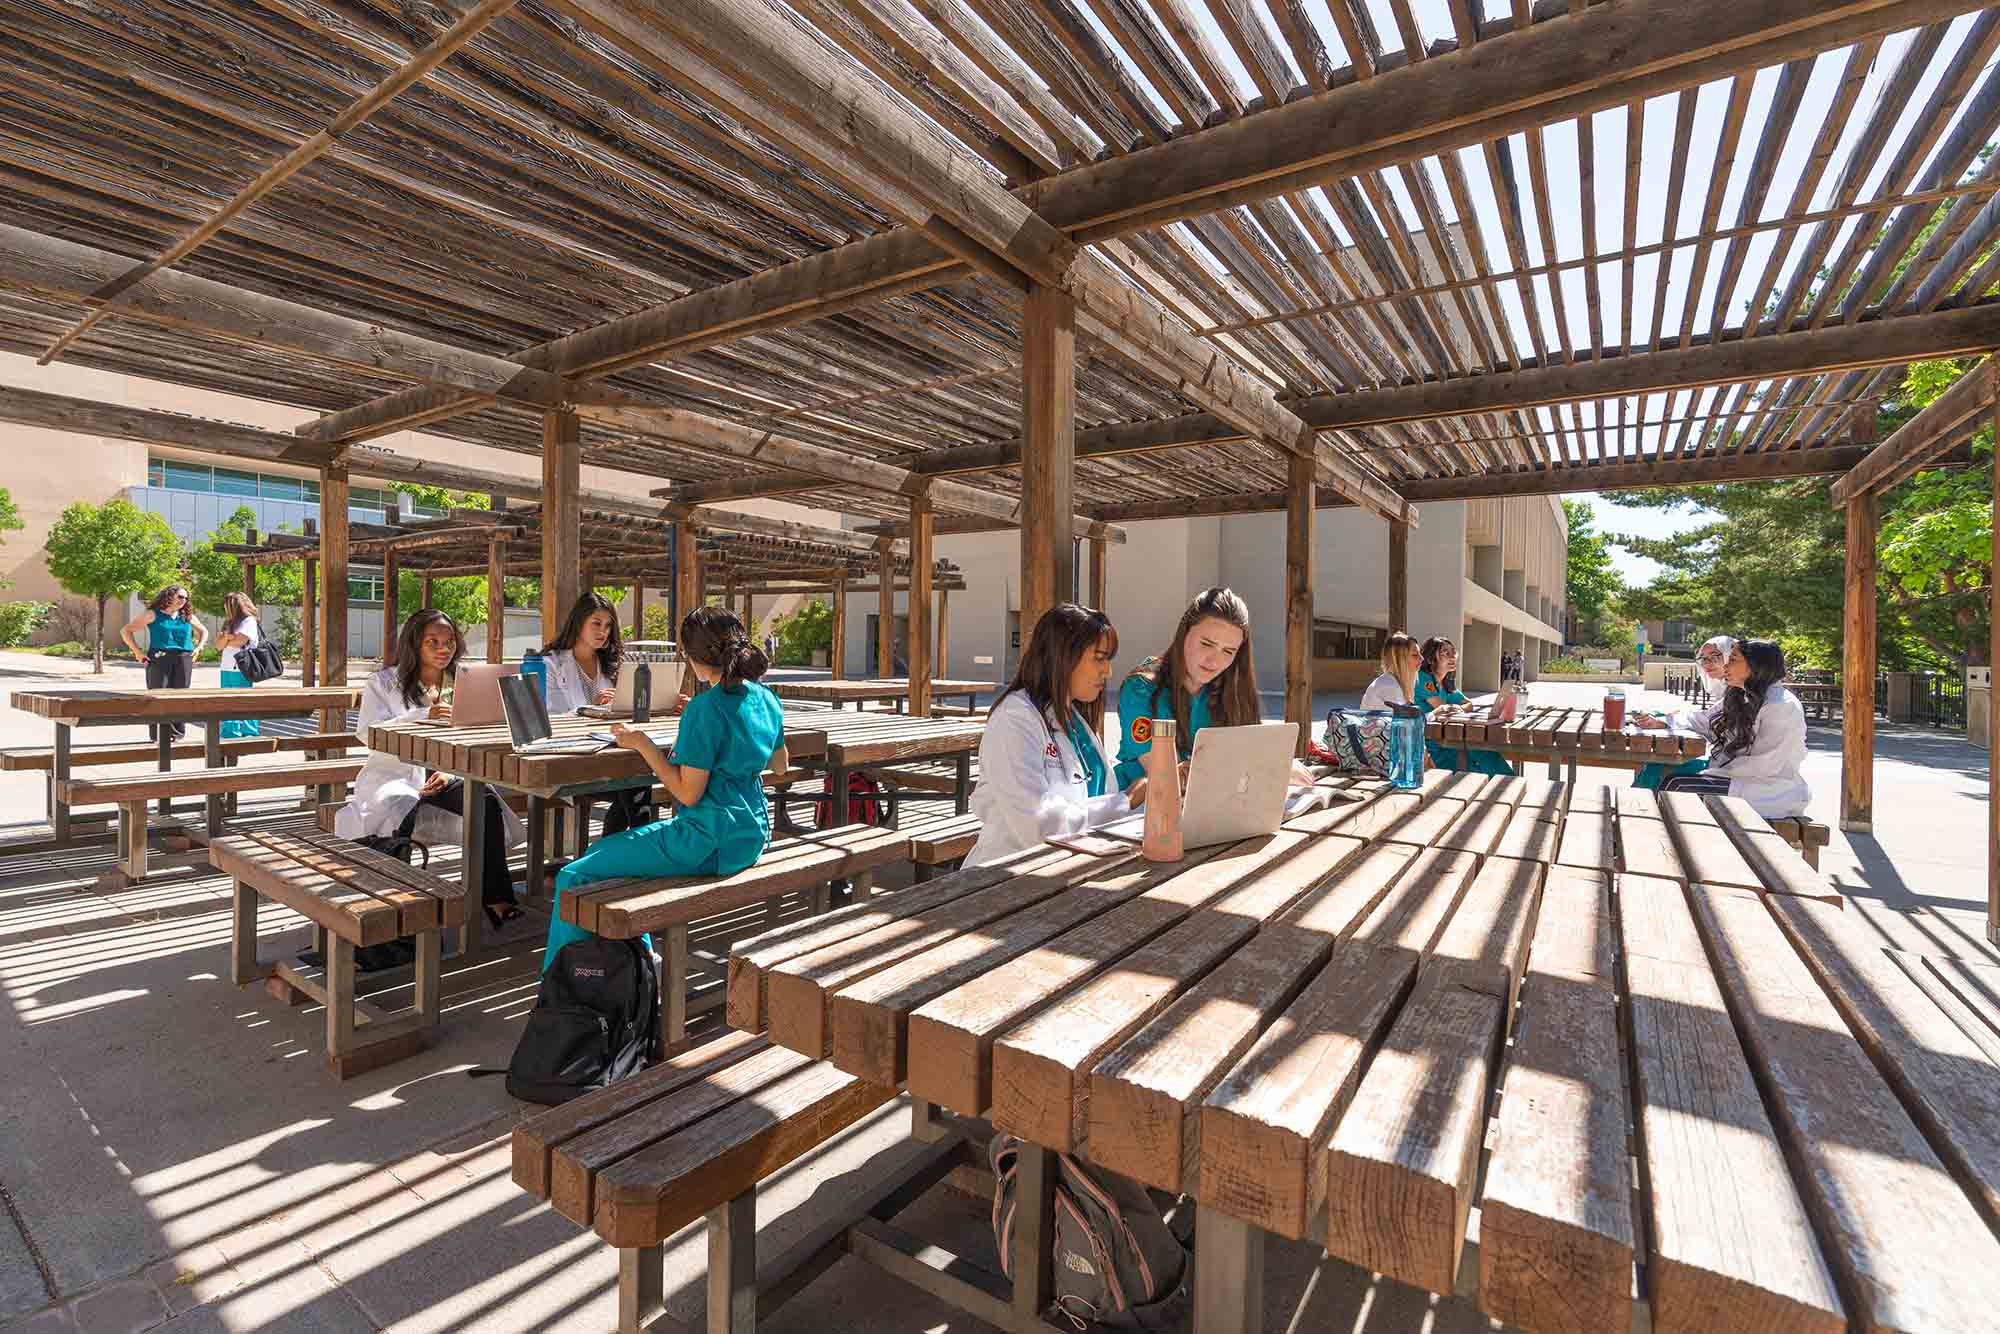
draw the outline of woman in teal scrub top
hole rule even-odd
[[[620,878],[735,874],[756,863],[770,841],[769,806],[763,790],[763,774],[770,767],[786,768],[782,705],[759,681],[769,666],[763,651],[753,644],[736,616],[722,607],[702,607],[683,619],[679,641],[704,689],[683,708],[671,761],[642,730],[614,723],[617,744],[640,752],[680,808],[673,816],[604,838],[557,874],[557,903],[551,917],[543,964],[545,971],[563,945],[590,934],[560,917],[560,895],[579,886]]]
[[[1457,649],[1448,637],[1432,636],[1421,645],[1421,659],[1412,700],[1428,714],[1442,704],[1465,704],[1468,698],[1456,686]],[[1514,771],[1510,763],[1498,753],[1490,750],[1471,750],[1469,754],[1469,768],[1472,772],[1512,776]],[[1432,766],[1448,772],[1458,769],[1459,750],[1426,740],[1426,748]]]
[[[1211,723],[1226,726],[1250,725],[1262,721],[1250,640],[1250,614],[1245,602],[1229,588],[1215,587],[1204,591],[1186,610],[1164,655],[1145,660],[1127,676],[1118,695],[1119,741],[1114,779],[1119,790],[1128,792],[1144,777],[1144,760],[1151,747],[1154,719],[1176,720],[1181,760],[1191,757],[1197,732]]]

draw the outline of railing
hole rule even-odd
[[[1888,678],[1886,673],[1878,672],[1875,679],[1875,710],[1877,714],[1886,718],[1888,713]]]
[[[1925,673],[1924,687],[1918,691],[1916,699],[1917,721],[1942,729],[1965,730],[1967,725],[1964,677],[1957,673]]]

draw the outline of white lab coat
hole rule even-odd
[[[567,649],[545,655],[547,709],[551,716],[576,712],[581,707],[595,705],[599,691],[615,689],[615,683],[600,672],[593,681],[584,682],[582,671],[573,653]]]
[[[1400,681],[1391,673],[1383,672],[1371,681],[1364,691],[1359,708],[1363,710],[1376,710],[1409,703]]]
[[[336,836],[351,840],[395,834],[412,808],[419,804],[426,771],[386,753],[371,751],[347,802],[336,815]],[[418,717],[428,712],[429,704],[407,705],[397,687],[395,668],[384,668],[370,677],[362,693],[358,730],[364,740],[371,726]],[[428,844],[450,844],[462,839],[461,819],[433,805],[420,812],[412,836]],[[519,816],[502,804],[501,809],[509,846],[525,841],[525,827]]]
[[[989,715],[981,742],[979,783],[971,799],[971,810],[981,821],[981,835],[963,865],[980,866],[1044,844],[1051,837],[1079,833],[1132,812],[1126,795],[1112,787],[1104,797],[1089,797],[1086,771],[1066,728],[1047,720],[1024,692],[1010,693]],[[1092,736],[1109,783],[1112,764],[1099,737]]]
[[[1706,775],[1729,778],[1729,795],[1747,800],[1758,813],[1768,819],[1795,817],[1805,813],[1811,793],[1801,773],[1807,752],[1807,727],[1803,708],[1797,697],[1780,685],[1772,685],[1757,716],[1751,747],[1723,761],[1711,753]],[[1715,722],[1719,715],[1720,704],[1711,709],[1678,715],[1713,742]]]

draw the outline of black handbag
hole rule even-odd
[[[254,685],[283,675],[285,668],[283,659],[275,643],[268,639],[260,639],[256,644],[238,649],[236,655],[236,670]]]

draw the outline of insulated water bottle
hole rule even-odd
[[[1152,722],[1152,743],[1143,761],[1147,784],[1141,853],[1143,859],[1155,862],[1181,861],[1184,851],[1181,819],[1182,796],[1180,785],[1176,720],[1157,719]]]
[[[650,715],[651,674],[649,665],[643,661],[636,663],[634,672],[632,702],[634,723],[642,723],[649,721]]]
[[[531,676],[535,679],[538,690],[545,701],[547,696],[547,670],[541,651],[531,649],[525,653],[521,664],[520,675]]]
[[[1422,784],[1424,761],[1424,711],[1416,705],[1393,705],[1390,710],[1392,715],[1388,735],[1389,780],[1397,789],[1418,789]]]

